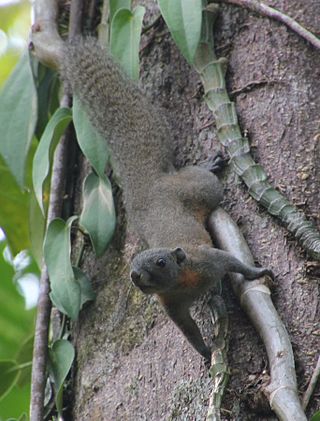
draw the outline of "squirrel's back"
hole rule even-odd
[[[95,39],[76,40],[65,45],[63,65],[61,67],[61,76],[70,86],[73,94],[77,96],[86,109],[93,124],[106,140],[112,155],[112,161],[124,192],[125,206],[128,219],[142,239],[151,247],[174,247],[178,245],[191,249],[202,244],[212,244],[204,225],[207,217],[212,210],[217,207],[222,198],[222,188],[218,179],[207,170],[196,167],[189,167],[176,171],[173,165],[172,138],[162,113],[152,105],[143,92],[130,80],[124,74]]]
[[[92,123],[108,143],[113,159],[116,172],[119,177],[124,193],[129,215],[132,211],[148,205],[144,199],[147,185],[158,178],[161,174],[173,171],[173,148],[171,135],[163,116],[133,81],[126,77],[104,48],[97,43],[96,39],[91,38],[83,39],[79,38],[67,44],[64,48],[64,56],[62,65],[60,70],[62,78],[70,85],[73,94],[77,96],[84,105]]]

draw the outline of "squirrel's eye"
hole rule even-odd
[[[162,268],[165,267],[166,263],[166,260],[162,258],[159,258],[156,263],[156,265]]]

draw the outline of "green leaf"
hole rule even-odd
[[[19,367],[20,367],[19,376],[17,383],[18,387],[22,387],[27,384],[31,383],[31,367],[33,352],[34,334],[32,336],[25,340],[21,346],[18,352],[16,357],[16,361]]]
[[[15,256],[19,251],[31,248],[30,247],[29,224],[29,215],[30,191],[22,190],[18,185],[10,170],[0,155],[0,227],[2,227],[5,232],[6,236],[12,255]],[[31,145],[27,162],[26,183],[29,187],[31,184],[31,168],[32,160],[35,149],[35,141],[33,141]]]
[[[36,135],[38,139],[40,139],[50,118],[59,107],[59,79],[56,71],[52,70],[40,63],[32,56],[33,64],[33,69],[34,76],[36,83],[37,94],[38,98],[38,115],[36,129]]]
[[[139,49],[140,37],[142,26],[143,17],[145,12],[145,8],[141,6],[137,6],[133,12],[127,9],[121,9],[117,11],[113,18],[111,23],[110,44],[111,53],[115,57],[122,67],[125,72],[133,79],[139,79]]]
[[[101,256],[105,251],[111,239],[115,229],[116,219],[111,186],[109,180],[105,177],[99,177],[92,173],[85,178],[83,190],[83,209],[80,218],[79,224],[89,235],[97,256]]]
[[[93,290],[92,289],[91,283],[87,276],[78,268],[77,267],[73,267],[74,275],[77,282],[79,283],[81,292],[81,299],[80,308],[82,308],[84,304],[88,301],[91,301],[95,299],[95,294]]]
[[[71,264],[70,257],[71,243],[70,236],[71,226],[76,217],[72,217],[66,222],[58,218],[53,220],[49,225],[46,236],[44,246],[44,256],[49,275],[51,287],[50,297],[55,306],[62,312],[68,315],[72,320],[76,320],[80,311],[81,297],[80,287],[78,283],[75,279]]]
[[[22,188],[24,184],[24,179],[25,167],[29,149],[33,135],[35,127],[37,115],[37,100],[33,77],[30,67],[28,54],[26,52],[22,57],[12,74],[4,86],[0,96],[0,126],[2,129],[0,147],[0,152],[15,178]]]
[[[28,421],[28,417],[27,417],[26,413],[24,413],[18,418],[9,418],[5,421]]]
[[[131,10],[131,0],[109,0],[109,21],[111,22],[113,18],[113,17],[119,9],[127,9]]]
[[[44,204],[48,206],[48,194],[44,197],[43,197],[45,193],[49,193],[46,190],[52,166],[54,151],[62,135],[72,119],[71,110],[67,108],[59,108],[54,114],[50,120],[42,136],[38,147],[34,157],[32,175],[34,190],[35,194],[41,210],[45,214],[45,209]]]
[[[29,412],[30,402],[30,388],[31,390],[30,384],[23,387],[22,389],[15,384],[11,389],[9,393],[0,401],[0,417],[1,421],[4,420],[9,421],[10,418],[15,417],[16,420],[24,419],[26,418],[20,418],[21,414]]]
[[[0,304],[0,359],[11,359],[18,353],[22,343],[33,333],[34,325],[35,309],[26,311],[24,299],[19,292],[12,279],[14,275],[13,267],[6,262],[3,256],[3,252],[6,242],[4,241],[0,243],[0,267],[1,281]],[[0,407],[0,418],[5,420],[11,417],[18,417],[23,412],[27,412],[30,404],[30,383],[21,388],[15,384],[7,395],[1,400]],[[0,382],[3,377],[0,373]]]
[[[29,194],[25,191],[21,191],[21,190],[7,165],[5,163],[1,156],[0,157],[0,225],[5,232],[12,254],[15,255],[20,251],[30,247],[28,228],[29,200]]]
[[[49,350],[49,370],[54,383],[54,388],[56,395],[56,403],[58,411],[61,412],[62,408],[62,401],[61,397],[63,388],[63,384],[72,365],[74,359],[75,353],[73,345],[69,341],[62,339],[58,339],[60,340],[55,341],[52,346]]]
[[[6,420],[8,421],[28,421],[28,417],[26,413],[24,413],[18,418],[10,418]]]
[[[7,394],[8,394],[16,382],[18,377],[19,371],[17,368],[17,366],[16,362],[9,360],[4,360],[0,361],[0,401]]]
[[[200,40],[202,20],[202,0],[176,0],[172,1],[168,0],[158,0],[161,13],[171,33],[174,40],[178,46],[181,52],[190,64],[192,64],[195,54],[197,48]]]
[[[29,219],[29,236],[31,244],[31,251],[34,258],[37,264],[39,269],[41,268],[43,255],[43,244],[45,232],[45,219],[40,208],[35,196],[33,190],[30,194]]]
[[[30,336],[34,328],[34,324],[35,310],[26,310],[24,299],[18,291],[17,286],[13,283],[14,271],[13,267],[3,258],[3,252],[6,245],[6,241],[0,242],[0,266],[1,282],[0,305],[0,359],[9,359],[16,355],[20,348],[22,343]]]
[[[0,88],[1,88],[12,72],[12,71],[17,64],[20,58],[15,50],[9,48],[6,52],[0,56]]]
[[[106,139],[101,136],[94,128],[91,123],[86,112],[77,97],[74,97],[73,104],[73,119],[78,141],[80,147],[83,153],[89,161],[91,165],[99,176],[103,176],[109,156]]]
[[[30,30],[30,10],[31,6],[28,1],[23,1],[12,4],[9,2],[4,2],[1,4],[0,23],[0,27],[2,31],[7,32],[10,36],[22,38],[26,38]]]
[[[310,420],[311,421],[320,421],[320,411],[316,411],[318,412],[314,413]]]

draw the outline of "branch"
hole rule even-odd
[[[222,297],[216,295],[212,297],[209,303],[210,308],[215,329],[217,332],[214,342],[214,349],[212,349],[212,354],[210,372],[212,378],[213,384],[211,395],[210,395],[206,421],[220,421],[220,414],[221,402],[223,397],[224,391],[229,379],[229,372],[227,359],[228,345],[228,315],[226,307]]]
[[[81,0],[72,0],[71,2],[70,9],[69,30],[69,35],[68,33],[69,40],[74,38],[78,36],[82,33],[83,8],[83,1]]]
[[[51,302],[49,297],[50,285],[46,266],[43,262],[40,284],[40,288],[36,321],[32,368],[31,392],[30,421],[42,421],[44,418],[44,398],[47,375],[47,358],[49,323],[50,325]],[[37,0],[34,4],[34,10],[35,22],[32,28],[32,32],[29,47],[38,60],[50,67],[59,68],[62,58],[61,52],[62,42],[57,29],[57,2],[54,0]],[[51,181],[50,198],[48,210],[47,225],[55,218],[61,216],[66,185],[66,173],[68,166],[68,131],[62,138],[56,150],[53,164]],[[77,34],[77,27],[80,21],[78,13],[76,18],[72,16],[72,35]],[[65,107],[69,106],[70,99],[66,96],[63,96],[60,105]]]
[[[58,69],[62,58],[61,49],[63,42],[58,32],[57,25],[58,2],[53,0],[36,0],[33,7],[34,13],[34,23],[32,26],[32,30],[29,48],[39,61],[51,68]]]
[[[48,334],[51,309],[51,302],[49,298],[50,285],[46,267],[43,263],[41,274],[39,296],[37,309],[37,313],[33,351],[32,369],[31,390],[30,419],[32,421],[38,421],[43,420],[43,410],[44,394],[46,382],[47,347],[48,341]]]
[[[220,3],[232,4],[244,7],[263,16],[279,21],[288,27],[293,31],[306,40],[319,50],[320,48],[320,39],[298,23],[292,18],[281,12],[257,0],[214,0],[215,2]]]
[[[269,400],[272,409],[282,421],[289,421],[296,420],[303,421],[307,420],[299,400],[296,379],[293,354],[291,344],[287,332],[274,307],[270,297],[270,290],[266,285],[256,281],[246,282],[242,275],[233,273],[229,275],[235,293],[238,297],[242,307],[249,317],[260,335],[266,348],[269,360],[271,381],[264,391]],[[237,226],[228,214],[223,209],[219,208],[211,214],[209,222],[209,230],[214,239],[215,244],[220,248],[231,253],[244,263],[253,265],[253,258],[247,244]]]
[[[46,266],[43,262],[40,284],[40,288],[37,312],[32,368],[31,393],[30,421],[43,421],[44,397],[47,375],[46,377],[46,372],[48,341],[48,336],[51,308],[51,302],[49,297],[50,285]],[[68,144],[66,135],[64,135],[58,146],[55,154],[52,172],[50,199],[47,222],[47,227],[54,218],[61,216],[63,200],[65,189],[65,176],[67,165],[68,154],[65,152]],[[64,98],[63,102],[66,102]]]
[[[46,373],[49,325],[50,321],[51,303],[49,296],[50,286],[46,265],[43,263],[41,274],[40,285],[35,332],[32,367],[31,393],[30,416],[30,421],[42,421],[44,413],[44,397],[46,381]],[[35,22],[32,28],[31,41],[29,47],[39,60],[52,67],[57,67],[57,51],[54,46],[58,45],[61,41],[56,27],[57,7],[57,2],[46,0],[39,0],[34,3],[34,10]],[[59,161],[57,158],[54,163],[53,170],[52,188],[50,196],[50,200],[47,223],[59,212],[58,207],[61,202],[57,195],[60,190],[60,184],[57,176]],[[56,155],[60,155],[58,151]]]
[[[314,371],[311,377],[309,384],[305,393],[302,400],[302,405],[304,409],[306,409],[313,393],[316,385],[320,376],[320,354]]]

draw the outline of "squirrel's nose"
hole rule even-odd
[[[141,278],[141,274],[140,274],[137,272],[133,270],[130,275],[131,276],[131,280],[135,283],[139,281]]]

